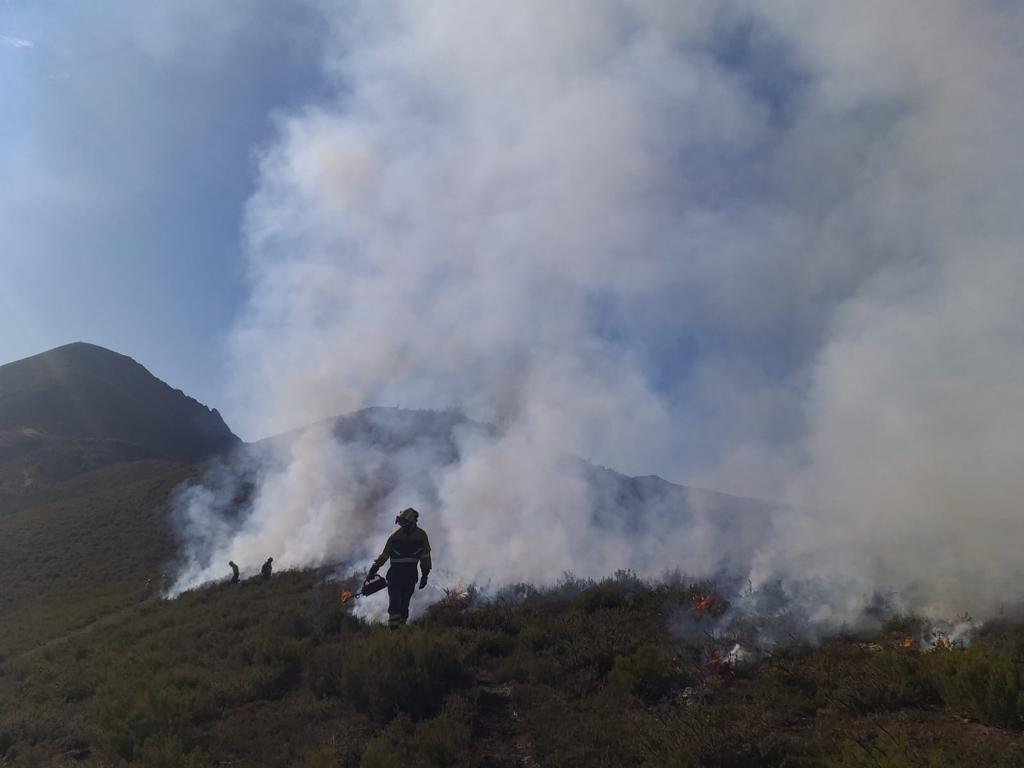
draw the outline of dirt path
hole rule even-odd
[[[533,748],[527,733],[525,724],[514,708],[512,696],[512,686],[508,684],[497,685],[485,676],[478,679],[480,693],[472,747],[474,764],[478,768],[540,768],[533,755]]]

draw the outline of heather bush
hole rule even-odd
[[[493,631],[484,630],[476,633],[471,640],[471,654],[474,659],[478,659],[489,657],[505,657],[514,651],[516,647],[515,639],[506,634]]]
[[[963,652],[949,651],[937,651],[926,655],[925,660],[933,681],[944,703],[952,709],[963,712],[987,724],[1006,727],[1019,727],[1024,721],[1024,693],[1022,689],[1020,671],[1008,655],[993,652],[982,646],[977,645]]]
[[[850,664],[840,673],[834,673],[832,699],[859,713],[886,711],[912,706],[921,706],[937,703],[938,696],[932,681],[926,671],[918,654],[889,650],[872,655],[858,664]]]
[[[288,637],[274,636],[257,636],[248,638],[242,642],[239,652],[246,669],[245,673],[237,677],[236,694],[241,700],[262,699],[277,699],[284,695],[296,685],[301,676],[303,647],[301,643]]]
[[[638,696],[647,701],[654,701],[665,696],[676,685],[682,683],[682,678],[677,661],[671,652],[662,645],[648,643],[641,646],[631,654],[616,656],[607,681],[616,688]]]
[[[828,759],[826,763],[827,768],[959,768],[959,764],[938,750],[923,752],[913,748],[905,733],[886,731],[878,733],[876,738],[868,740],[847,740],[840,744],[837,753]]]
[[[392,721],[382,733],[369,742],[362,756],[359,768],[392,768],[397,765],[406,768],[453,768],[470,764],[469,758],[472,712],[464,700],[452,699],[447,705],[441,715],[433,719],[416,723],[407,715],[401,715]]]
[[[463,624],[467,613],[481,603],[481,596],[479,591],[473,584],[465,588],[452,588],[443,590],[443,597],[430,605],[426,608],[420,622],[427,624],[439,624],[449,626],[458,626]]]
[[[146,678],[113,677],[98,689],[91,703],[93,742],[128,761],[134,759],[148,739],[159,734],[189,735],[195,726],[214,717],[219,712],[210,673],[198,667],[180,667]]]
[[[440,710],[445,694],[467,682],[467,675],[457,642],[446,633],[409,627],[397,632],[383,630],[366,633],[352,642],[350,652],[341,672],[341,690],[358,708],[380,722],[386,722],[402,712],[415,720],[432,716]]]
[[[318,647],[313,653],[309,663],[308,680],[311,690],[319,697],[336,696],[341,692],[342,674],[345,667],[348,647],[335,643]]]
[[[740,708],[702,705],[696,704],[653,719],[644,738],[650,753],[643,767],[668,766],[683,768],[713,766],[731,767],[752,766],[776,766],[789,765],[782,747],[783,737],[775,711],[756,705]]]
[[[588,614],[605,609],[615,609],[625,604],[627,597],[623,587],[617,583],[609,581],[596,584],[583,590],[574,601],[574,606]]]
[[[180,739],[174,736],[166,735],[159,735],[146,741],[139,751],[138,759],[133,763],[144,768],[204,768],[209,765],[207,758],[201,751],[187,752]]]

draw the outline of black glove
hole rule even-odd
[[[421,577],[418,585],[420,590],[426,587],[428,578],[428,574],[424,573]]]
[[[368,581],[376,576],[378,572],[378,568],[372,565],[367,574],[365,581]]]

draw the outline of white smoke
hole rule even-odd
[[[462,433],[454,465],[410,452],[387,499],[395,509],[420,502],[440,563],[457,577],[503,583],[634,569],[643,574],[714,571],[724,538],[708,508],[685,523],[610,534],[594,524],[587,482],[566,460],[574,455],[635,474],[649,473],[791,502],[797,510],[781,515],[751,553],[752,579],[807,578],[832,586],[829,610],[844,617],[878,589],[898,589],[909,605],[939,611],[992,611],[1000,598],[1016,598],[1017,543],[1024,534],[1021,428],[1024,423],[1024,339],[1021,195],[1024,191],[1022,13],[1014,4],[913,0],[903,3],[589,1],[500,3],[379,1],[325,3],[330,39],[325,67],[336,93],[280,120],[280,139],[261,155],[260,183],[245,224],[253,293],[233,339],[239,403],[251,433],[272,434],[375,404],[458,409],[498,431]],[[292,565],[369,557],[390,520],[368,521],[353,488],[372,474],[373,457],[321,430],[297,438],[260,477],[251,513],[231,535],[190,526],[212,565],[187,568],[178,587],[209,579],[227,557]]]

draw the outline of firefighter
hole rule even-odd
[[[390,558],[390,567],[387,574],[389,601],[389,628],[397,629],[406,623],[409,613],[409,604],[417,583],[417,563],[420,569],[419,589],[424,589],[432,566],[429,541],[426,532],[417,526],[419,513],[411,507],[401,511],[394,521],[400,526],[388,539],[381,554],[371,566],[367,578],[375,576],[382,565]]]
[[[232,573],[231,583],[235,584],[239,583],[240,577],[239,567],[233,561],[229,561],[229,565],[231,569]]]
[[[261,575],[264,580],[268,580],[271,578],[273,565],[272,567],[273,558],[269,557],[263,565],[261,569]]]

